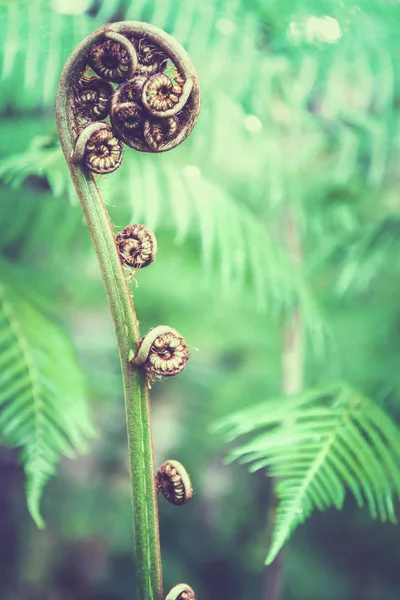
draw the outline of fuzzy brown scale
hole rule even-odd
[[[143,268],[154,262],[157,249],[157,244],[156,239],[152,231],[144,225],[137,224],[126,227],[116,235],[116,244],[119,252],[121,263],[132,268],[137,269]]]
[[[182,505],[189,502],[193,495],[193,491],[189,475],[183,465],[177,461],[170,460],[165,462],[159,469],[157,473],[156,480],[157,491],[161,491],[161,492],[167,501],[175,505]]]
[[[154,341],[150,349],[145,365],[146,371],[150,379],[156,376],[173,376],[181,372],[186,365],[189,355],[187,346],[184,339],[171,332],[167,332],[159,335]]]
[[[86,166],[93,172],[100,174],[106,174],[115,171],[120,165],[122,161],[122,144],[114,135],[110,127],[94,132],[87,142],[85,147],[84,158]]]
[[[109,81],[117,82],[123,82],[128,76],[130,68],[130,58],[125,48],[119,43],[112,40],[106,40],[93,45],[88,54],[88,61],[91,68],[100,76]]]

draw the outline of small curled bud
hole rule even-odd
[[[191,500],[193,493],[191,481],[189,476],[182,464],[177,461],[172,460],[168,460],[157,470],[156,482],[157,492],[161,491],[161,492],[167,501],[175,505],[183,505]]]
[[[197,600],[194,591],[191,587],[186,584],[179,584],[173,587],[164,600]]]
[[[142,97],[144,106],[151,112],[164,112],[175,107],[178,103],[181,95],[183,91],[183,87],[172,80],[166,75],[159,72],[148,79],[143,89],[143,93]]]
[[[116,237],[116,242],[120,256],[121,262],[126,265],[135,269],[139,269],[145,267],[154,262],[157,249],[157,241],[152,231],[144,225],[140,224],[136,224],[125,227]]]
[[[74,163],[80,163],[83,161],[89,170],[95,173],[102,174],[106,174],[115,171],[120,165],[122,161],[122,143],[115,137],[111,128],[107,123],[97,122],[89,125],[81,132],[76,143],[73,159]]]
[[[192,112],[193,108],[192,102],[188,103],[194,84],[194,80],[190,77],[185,79],[179,75],[174,77],[170,77],[162,73],[158,73],[149,78],[143,88],[142,97],[142,102],[149,114],[155,117],[167,118],[177,114],[182,114],[182,110],[186,106],[187,113],[186,117]]]
[[[93,120],[102,120],[108,116],[110,109],[111,98],[114,91],[113,85],[99,77],[92,77],[82,76],[78,82],[74,97],[75,107],[76,113],[81,117]]]
[[[146,120],[144,127],[144,137],[150,148],[156,152],[168,150],[170,144],[174,144],[174,140],[179,132],[179,123],[178,118],[173,116],[165,119],[160,119]]]
[[[188,348],[184,340],[176,330],[166,326],[159,326],[150,330],[142,339],[137,353],[131,362],[136,366],[144,366],[148,379],[151,381],[158,377],[178,375],[184,368],[189,358]]]
[[[120,83],[131,77],[137,66],[137,56],[134,48],[127,38],[115,32],[110,31],[105,34],[108,39],[95,43],[90,49],[88,53],[88,63],[95,73],[108,81]]]
[[[92,171],[99,174],[106,174],[115,171],[120,165],[122,161],[122,145],[109,128],[101,130],[92,135],[86,144],[85,155],[84,154],[86,166]]]
[[[138,134],[140,137],[141,133],[139,131],[143,118],[143,110],[139,105],[134,102],[125,102],[116,106],[113,112],[113,119],[114,127],[117,131],[121,128],[132,135]]]

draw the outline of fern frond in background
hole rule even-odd
[[[24,274],[12,267],[12,278],[6,276],[9,268],[3,263],[0,267],[1,278],[0,291],[0,437],[1,443],[22,448],[21,458],[25,468],[28,509],[39,528],[44,526],[39,507],[44,485],[54,473],[60,454],[73,458],[77,452],[87,452],[87,438],[93,436],[94,430],[89,417],[85,394],[85,388],[80,370],[75,360],[70,343],[64,333],[36,308],[32,290],[27,294],[23,286]]]
[[[296,527],[307,519],[314,509],[323,510],[329,507],[342,508],[346,493],[350,490],[360,508],[366,502],[372,517],[397,522],[393,504],[400,499],[400,431],[383,410],[371,400],[345,385],[319,390],[310,390],[295,396],[272,399],[259,406],[239,412],[220,422],[219,427],[229,441],[235,441],[245,434],[250,439],[230,452],[229,459],[251,464],[251,472],[267,468],[267,475],[278,479],[276,490],[279,502],[276,514],[271,546],[266,559],[267,564],[272,562]]]
[[[193,230],[199,231],[206,280],[215,279],[225,296],[242,292],[246,284],[250,282],[256,298],[256,305],[261,311],[266,308],[275,313],[288,309],[296,298],[304,310],[307,325],[314,330],[319,341],[324,337],[324,329],[319,310],[304,280],[296,275],[293,265],[282,246],[278,234],[271,235],[267,223],[263,224],[250,208],[240,204],[239,199],[225,190],[220,184],[205,176],[196,165],[162,156],[155,162],[154,157],[136,153],[125,157],[125,169],[115,172],[107,182],[99,180],[99,186],[110,199],[110,211],[117,226],[126,222],[143,222],[156,231],[160,225],[168,225],[176,230],[175,242],[182,244]],[[70,187],[60,148],[52,146],[47,139],[34,138],[31,149],[26,152],[14,155],[0,162],[0,179],[17,189],[30,176],[45,178],[54,196],[64,198],[67,194],[75,204],[74,192]]]

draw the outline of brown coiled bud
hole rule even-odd
[[[148,379],[152,381],[160,377],[178,375],[184,368],[189,358],[189,352],[185,341],[176,330],[166,326],[159,326],[150,330],[142,340],[136,355],[132,360],[132,364],[136,366],[144,366]]]
[[[116,237],[116,242],[122,264],[123,264],[135,269],[139,269],[145,267],[154,262],[157,249],[157,241],[152,231],[144,225],[140,224],[136,224],[125,227]]]
[[[147,80],[147,76],[138,74],[133,77],[120,86],[119,91],[120,96],[120,100],[127,102],[132,101],[136,103],[141,103],[143,88]]]
[[[144,86],[142,95],[143,103],[149,112],[164,112],[174,108],[178,103],[183,92],[183,87],[163,73],[158,73],[149,78]]]
[[[133,63],[132,57],[126,47],[129,42],[126,37],[126,43],[120,43],[112,39],[107,39],[101,42],[94,44],[90,49],[88,55],[88,63],[95,73],[108,81],[117,82],[122,82],[129,78],[133,73],[135,66]],[[134,52],[133,46],[132,51]]]
[[[113,120],[115,129],[122,129],[132,134],[130,135],[135,135],[135,130],[141,137],[141,130],[143,122],[144,112],[140,106],[134,102],[125,102],[116,106],[113,112]]]
[[[171,144],[179,132],[179,121],[177,117],[173,116],[165,119],[158,119],[154,118],[151,120],[146,120],[144,127],[144,137],[149,146],[156,152],[168,149],[168,145]]]
[[[113,85],[99,77],[94,77],[82,76],[78,82],[74,96],[74,102],[76,114],[84,118],[92,120],[101,120],[108,116],[110,109],[111,98],[114,91]]]
[[[161,491],[161,492],[168,502],[177,505],[183,505],[191,500],[193,493],[191,481],[189,476],[182,464],[174,460],[167,460],[158,470],[156,480],[156,486],[157,492]]]
[[[84,161],[86,165],[92,172],[100,174],[106,174],[115,171],[120,165],[122,161],[122,144],[114,135],[109,125],[107,127],[94,132],[86,142],[84,154]]]
[[[194,591],[191,587],[186,584],[179,584],[173,587],[164,600],[197,600]]]

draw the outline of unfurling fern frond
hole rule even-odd
[[[297,526],[305,521],[315,508],[323,510],[331,506],[341,509],[348,489],[352,493],[360,507],[366,503],[373,518],[379,517],[383,521],[396,522],[394,499],[400,497],[400,431],[386,413],[376,404],[344,384],[327,390],[312,390],[295,396],[278,398],[233,415],[218,424],[218,428],[223,430],[230,441],[247,434],[247,441],[230,453],[229,459],[251,464],[250,471],[268,468],[268,476],[278,478],[276,490],[279,501],[276,514],[272,543],[266,559],[267,564],[271,563]]]
[[[16,286],[7,285],[1,276],[0,289],[0,441],[10,446],[22,448],[22,459],[26,475],[27,504],[31,515],[38,527],[44,526],[39,507],[44,486],[53,474],[60,454],[74,458],[76,451],[84,453],[87,449],[87,437],[93,435],[93,428],[88,414],[83,382],[69,343],[61,331],[38,310]]]

